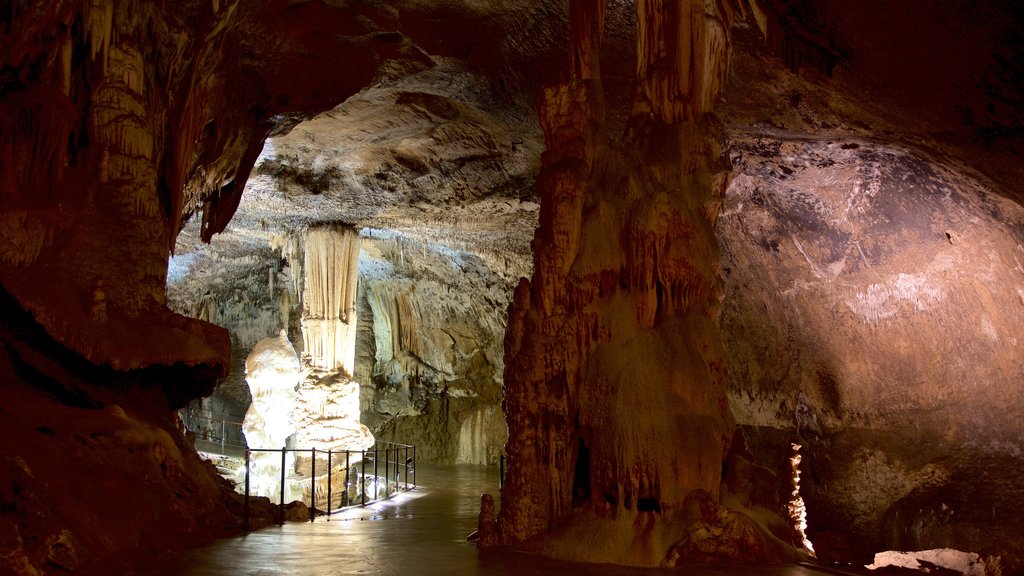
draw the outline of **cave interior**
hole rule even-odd
[[[16,574],[90,573],[240,533],[242,506],[234,484],[199,454],[182,418],[188,413],[239,423],[256,402],[254,347],[286,359],[296,444],[367,447],[377,440],[413,444],[423,462],[505,466],[499,505],[479,517],[479,546],[515,548],[574,562],[670,567],[691,563],[818,563],[863,567],[879,552],[953,549],[972,556],[969,574],[1024,574],[1024,95],[1024,7],[1014,0],[388,0],[59,0],[11,0],[0,7],[0,570]]]

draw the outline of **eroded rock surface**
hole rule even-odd
[[[841,67],[830,81],[809,72],[795,77],[754,46],[747,45],[736,60],[737,74],[722,110],[733,173],[719,222],[725,289],[722,324],[730,370],[730,405],[760,461],[784,478],[786,446],[799,437],[804,449],[802,493],[806,501],[811,538],[823,559],[868,562],[871,552],[886,549],[959,548],[1001,560],[1003,567],[1017,571],[1022,526],[1015,516],[998,510],[1019,507],[1024,496],[1018,485],[1024,437],[1021,428],[1021,301],[1022,217],[1015,184],[1004,176],[1022,167],[1002,160],[1005,148],[966,143],[963,133],[909,112],[899,114],[875,101],[855,98],[864,81]],[[941,96],[922,105],[930,111],[944,103]],[[991,161],[971,166],[981,154]]]

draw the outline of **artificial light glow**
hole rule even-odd
[[[794,523],[794,527],[801,539],[803,548],[813,556],[815,553],[812,544],[806,535],[806,511],[804,503],[800,494],[800,474],[799,465],[802,459],[799,452],[803,446],[797,443],[791,443],[793,454],[790,459],[793,483],[792,497],[788,505],[788,509],[790,517]]]

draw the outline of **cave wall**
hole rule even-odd
[[[369,377],[364,395],[363,418],[381,438],[417,445],[417,456],[425,461],[496,464],[507,435],[499,406],[502,372],[504,368],[502,342],[508,298],[507,284],[477,256],[414,240],[393,232],[367,231],[361,263],[361,290],[371,314],[360,319],[368,325],[362,356]]]
[[[731,409],[757,459],[782,477],[787,467],[790,441],[804,445],[802,494],[806,502],[810,536],[822,560],[866,562],[876,550],[949,547],[979,553],[991,566],[1019,572],[1022,526],[1013,513],[1024,501],[1018,472],[1022,453],[1020,331],[1024,303],[1020,300],[1021,216],[1015,174],[1022,164],[1003,160],[1013,144],[969,138],[978,126],[951,124],[949,115],[929,118],[952,90],[940,83],[935,101],[923,102],[918,113],[894,107],[888,98],[863,98],[867,75],[852,64],[838,68],[833,79],[813,72],[793,74],[762,49],[755,35],[740,35],[736,72],[721,109],[725,143],[733,168],[717,230],[723,254],[724,297],[721,324],[730,376],[729,397]],[[978,59],[959,72],[951,63],[948,76],[972,78],[986,63]],[[916,42],[960,42],[919,36]],[[976,105],[967,96],[960,105]]]
[[[399,57],[410,45],[396,30],[394,9],[379,4],[341,7],[326,3],[184,1],[172,3],[121,0],[40,2],[15,0],[0,8],[0,281],[5,321],[17,318],[20,325],[5,333],[6,352],[0,366],[3,383],[2,516],[2,572],[29,574],[71,570],[94,572],[192,544],[241,528],[214,470],[200,461],[176,424],[173,410],[210,391],[229,363],[231,344],[226,330],[168,311],[165,293],[168,265],[180,228],[189,217],[202,215],[201,235],[208,239],[227,225],[265,138],[334,105],[370,81],[384,57]]]
[[[344,10],[320,4],[185,2],[167,10],[158,2],[15,2],[5,11],[3,81],[0,198],[4,251],[0,261],[0,277],[10,293],[61,342],[94,361],[126,368],[173,362],[224,364],[228,353],[226,334],[214,327],[167,313],[164,294],[167,260],[184,219],[202,211],[204,238],[222,230],[237,206],[243,186],[268,134],[291,127],[302,115],[319,112],[367,84],[384,54],[396,55],[405,46],[401,36],[382,37],[380,30],[394,30],[394,12],[387,9]],[[344,54],[345,65],[324,69],[316,63],[327,53]],[[316,55],[306,48],[316,42]]]

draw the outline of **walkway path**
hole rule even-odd
[[[401,576],[476,576],[566,576],[577,574],[600,576],[635,576],[657,574],[680,574],[670,571],[562,563],[525,555],[505,552],[480,553],[464,539],[475,529],[480,493],[487,491],[497,495],[497,469],[474,466],[420,466],[417,477],[420,488],[361,509],[357,508],[316,522],[288,523],[282,527],[274,526],[239,537],[219,541],[172,562],[162,560],[160,566],[141,571],[137,576],[321,576],[364,575]],[[737,574],[773,576],[811,576],[823,574],[800,566],[753,568],[745,566],[704,568],[686,573],[698,576]]]

